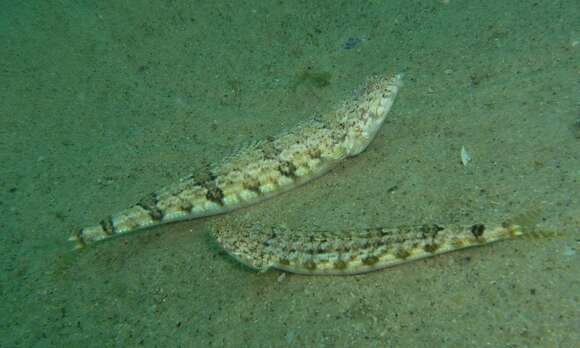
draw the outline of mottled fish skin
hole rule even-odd
[[[334,112],[317,117],[273,138],[244,149],[214,166],[204,177],[193,175],[184,178],[177,183],[147,196],[129,208],[105,218],[95,225],[79,229],[70,239],[79,247],[120,235],[162,224],[224,213],[259,202],[296,187],[325,173],[343,159],[357,155],[366,149],[383,123],[402,84],[402,74],[389,77],[375,77],[370,79],[351,101],[347,102]]]
[[[276,269],[288,272],[309,275],[350,275],[370,272],[412,261],[466,248],[480,246],[502,240],[515,238],[522,235],[522,226],[510,223],[495,226],[480,224],[465,226],[432,224],[412,227],[407,225],[396,228],[378,228],[349,231],[309,231],[274,228],[270,231],[237,231],[233,234],[219,228],[214,230],[214,235],[228,253],[243,264],[259,271]]]

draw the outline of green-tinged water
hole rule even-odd
[[[580,4],[576,0],[548,1],[248,1],[212,2],[206,1],[51,1],[5,2],[0,12],[0,347],[468,347],[580,347],[579,321],[580,147]],[[73,230],[133,204],[139,197],[220,160],[236,149],[281,132],[317,114],[332,110],[370,75],[403,72],[406,80],[387,122],[366,151],[313,182],[261,204],[222,216],[173,224],[106,242],[81,252],[73,252],[66,240]],[[238,223],[332,230],[429,223],[448,224],[496,223],[531,211],[539,231],[553,231],[559,238],[525,238],[439,256],[364,275],[341,277],[312,277],[272,272],[256,273],[233,260],[209,235],[214,222],[233,227]]]

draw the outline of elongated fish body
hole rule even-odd
[[[316,117],[278,136],[242,150],[213,167],[204,177],[191,175],[172,185],[147,196],[129,208],[105,218],[95,225],[79,229],[70,239],[80,247],[116,236],[166,223],[220,214],[253,204],[294,188],[325,173],[343,159],[357,155],[366,149],[383,123],[394,101],[402,82],[402,74],[389,77],[377,77],[369,79],[352,100],[345,103],[336,111]]]
[[[303,231],[274,228],[270,231],[253,230],[254,227],[232,233],[219,227],[214,230],[215,237],[228,253],[243,264],[260,271],[275,269],[293,273],[312,275],[350,275],[370,272],[416,260],[470,247],[480,246],[502,240],[515,238],[523,234],[520,225],[505,223],[497,226],[488,226],[481,224],[466,226],[432,224],[413,227],[405,226],[394,228],[378,228],[349,231]]]

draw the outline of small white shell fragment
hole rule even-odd
[[[461,161],[463,165],[463,166],[467,166],[471,161],[472,159],[470,155],[466,149],[465,146],[462,146],[461,149]]]

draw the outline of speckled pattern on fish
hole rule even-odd
[[[102,240],[166,223],[224,213],[259,202],[305,183],[325,173],[343,159],[357,155],[366,149],[383,123],[394,101],[402,82],[402,74],[389,77],[375,77],[368,79],[364,86],[355,93],[353,100],[346,102],[335,111],[316,117],[278,136],[246,148],[218,163],[207,173],[187,176],[175,184],[148,195],[129,208],[105,218],[95,225],[79,229],[70,239],[80,247]]]

